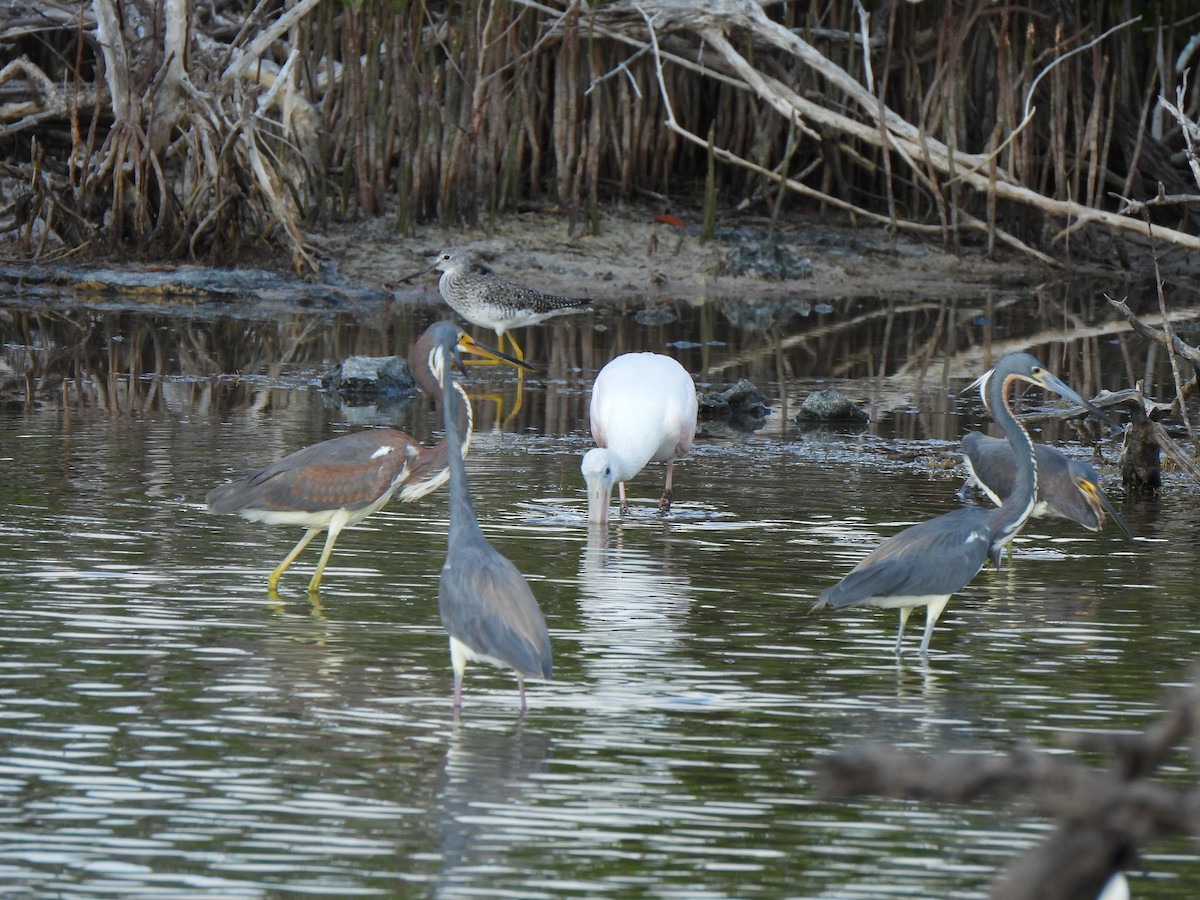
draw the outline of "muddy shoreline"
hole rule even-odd
[[[412,237],[398,234],[390,217],[330,224],[307,233],[323,263],[322,278],[301,281],[290,271],[288,259],[252,254],[229,267],[99,255],[46,264],[18,261],[11,244],[0,247],[0,278],[15,295],[37,303],[38,297],[105,296],[111,301],[186,300],[203,311],[206,290],[221,298],[213,312],[231,312],[229,305],[240,301],[271,309],[340,306],[357,301],[438,301],[436,272],[426,271],[438,250],[451,245],[469,248],[474,259],[498,275],[552,293],[589,298],[600,303],[629,300],[731,298],[750,304],[779,297],[828,299],[884,293],[898,298],[931,299],[976,294],[994,289],[1019,290],[1062,278],[1099,275],[1122,282],[1128,274],[1089,265],[1052,269],[1008,249],[989,260],[983,247],[944,247],[940,238],[811,216],[792,216],[778,226],[776,239],[792,269],[791,277],[773,277],[753,265],[739,273],[747,258],[771,260],[773,245],[770,220],[744,215],[720,224],[714,240],[702,242],[697,224],[684,220],[684,226],[661,221],[648,208],[624,207],[605,211],[597,234],[588,234],[561,212],[545,211],[506,216],[487,228],[420,227]]]

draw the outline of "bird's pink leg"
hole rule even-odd
[[[526,712],[527,708],[526,700],[525,685],[523,677],[518,675],[518,679],[520,702],[520,710],[522,714]]]
[[[672,484],[673,482],[673,460],[669,460],[667,464],[666,481],[664,490],[659,505],[660,513],[665,514],[669,512],[673,496]]]
[[[456,671],[454,677],[453,705],[454,717],[457,719],[461,713],[462,699],[461,695],[462,691],[462,674]]]

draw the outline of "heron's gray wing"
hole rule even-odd
[[[525,579],[512,563],[481,539],[454,546],[442,570],[439,586],[439,609],[446,631],[476,653],[504,661],[523,676],[551,678],[552,661],[548,634],[543,615]]]
[[[956,592],[977,574],[987,557],[989,545],[988,512],[978,507],[957,510],[913,526],[891,537],[868,555],[837,584],[821,593],[818,604],[844,608],[868,602],[874,598],[944,596]]]
[[[1046,502],[1064,517],[1079,521],[1082,500],[1071,495],[1079,493],[1071,481],[1071,466],[1085,467],[1099,484],[1098,479],[1092,467],[1071,460],[1055,448],[1045,444],[1034,444],[1038,471],[1038,483],[1037,500]],[[1013,450],[1007,440],[986,436],[978,432],[970,432],[962,438],[962,448],[977,479],[982,481],[990,492],[1003,500],[1011,494],[1015,480],[1015,466]]]
[[[1012,492],[1015,479],[1014,455],[1008,441],[987,436],[975,430],[963,436],[961,443],[964,456],[967,460],[976,479],[984,486],[986,491],[999,503]]]

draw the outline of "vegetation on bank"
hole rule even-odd
[[[1200,53],[1200,17],[1181,5],[1102,0],[1044,8],[977,1],[882,4],[871,14],[850,0],[814,4],[743,0],[583,3],[576,0],[218,0],[90,0],[83,2],[16,0],[0,9],[0,225],[29,257],[125,248],[168,258],[226,259],[249,248],[286,250],[300,271],[316,267],[303,233],[309,222],[392,212],[401,233],[424,221],[485,223],[497,214],[546,204],[566,209],[578,229],[597,228],[603,202],[649,197],[663,209],[703,206],[709,227],[731,209],[773,217],[797,205],[939,235],[948,243],[969,240],[1004,243],[1048,261],[1083,254],[1118,259],[1150,232],[1162,243],[1200,249],[1194,220],[1198,92],[1189,89],[1188,72]]]

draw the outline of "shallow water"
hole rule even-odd
[[[499,429],[495,402],[478,399],[469,478],[486,535],[527,575],[551,628],[556,681],[529,685],[529,715],[519,718],[513,679],[483,665],[468,669],[462,721],[451,719],[449,656],[435,601],[447,526],[445,493],[388,508],[342,535],[315,604],[304,594],[315,546],[282,579],[279,599],[267,599],[264,579],[300,534],[204,513],[203,496],[214,485],[360,423],[393,420],[427,443],[437,438],[439,418],[424,398],[392,410],[342,409],[314,386],[322,367],[347,354],[400,352],[441,310],[421,305],[253,316],[12,303],[1,315],[0,504],[0,880],[7,896],[335,896],[972,897],[1048,828],[1024,797],[975,805],[823,797],[812,774],[817,760],[860,739],[927,751],[1053,746],[1056,731],[1146,728],[1200,651],[1195,563],[1200,525],[1192,488],[1173,480],[1159,500],[1126,500],[1110,477],[1110,495],[1139,541],[1047,520],[1030,523],[1008,569],[984,572],[950,602],[923,665],[916,616],[905,657],[892,656],[896,614],[872,609],[809,614],[813,599],[885,535],[958,505],[954,440],[986,422],[977,398],[959,396],[987,358],[1026,344],[1083,393],[1125,387],[1134,375],[1163,397],[1170,371],[1088,294],[1047,289],[1038,299],[998,294],[938,305],[879,299],[744,310],[733,304],[635,301],[518,335],[547,372],[527,380],[520,412]],[[596,368],[614,354],[643,348],[676,354],[706,387],[750,377],[774,407],[764,428],[749,434],[716,428],[677,469],[675,511],[665,522],[655,514],[663,468],[654,465],[631,483],[632,514],[602,537],[587,531],[578,459],[587,446],[586,395]],[[1135,896],[1195,897],[1200,877],[1190,842],[1153,844],[1131,877]],[[841,386],[874,411],[866,430],[805,430],[790,420],[808,389]],[[494,390],[511,410],[516,384],[510,372],[473,367],[464,378],[473,396]]]

